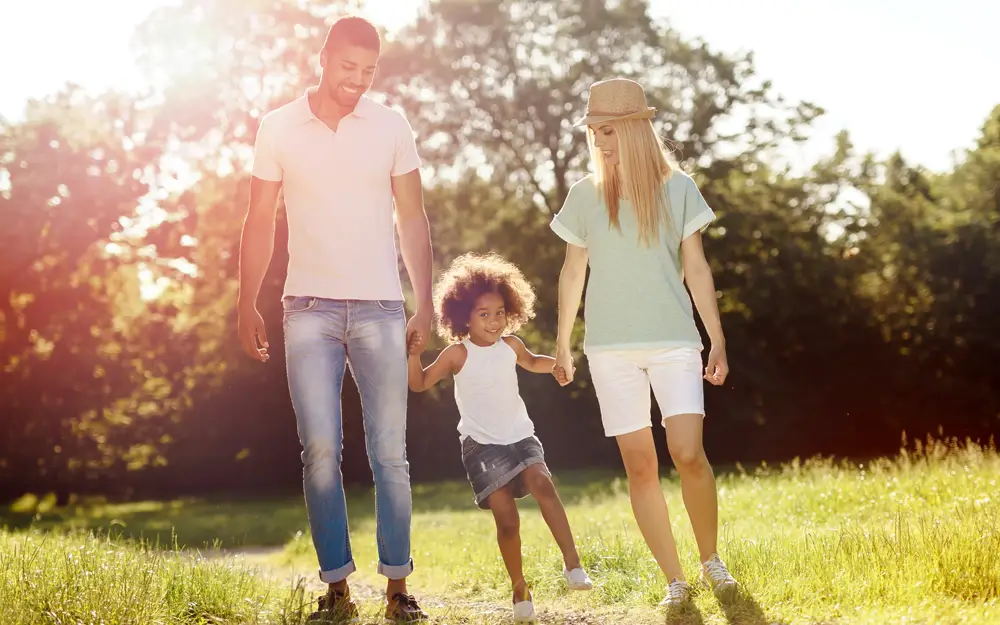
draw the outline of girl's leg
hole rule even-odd
[[[494,516],[497,530],[497,540],[500,551],[512,583],[515,603],[529,599],[530,595],[523,574],[521,543],[519,532],[519,514],[509,486],[505,486],[491,494],[486,501]]]
[[[706,562],[717,552],[718,514],[717,489],[713,471],[706,456],[702,443],[703,421],[704,417],[700,414],[681,414],[668,417],[665,421],[666,435],[669,452],[679,474],[684,502],[699,549],[701,561]]]
[[[581,567],[580,559],[574,541],[572,533],[565,510],[554,485],[542,464],[535,464],[528,467],[522,474],[522,478],[529,492],[537,501],[543,517],[563,555],[565,568],[568,572]]]
[[[642,534],[655,559],[668,580],[685,580],[671,528],[666,502],[660,485],[657,456],[650,427],[646,428],[616,437],[628,478],[630,501],[635,518]]]

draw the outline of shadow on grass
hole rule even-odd
[[[731,591],[718,593],[717,598],[730,625],[784,625],[786,624],[767,618],[759,604],[745,588],[740,587]]]
[[[564,504],[568,506],[591,500],[598,501],[627,492],[624,472],[616,472],[604,470],[582,470],[574,471],[554,472],[553,479],[559,495]],[[476,509],[470,484],[465,479],[412,484],[413,509],[415,513],[433,512],[467,511]],[[534,500],[529,497],[518,501],[518,507],[538,507]]]
[[[693,602],[689,602],[681,606],[668,608],[666,612],[665,621],[665,625],[704,625],[704,620],[700,611]]]
[[[46,531],[84,531],[144,541],[158,549],[219,547],[228,549],[250,546],[267,547],[284,545],[307,527],[305,510],[301,498],[282,499],[241,501],[209,501],[185,499],[166,502],[155,501],[114,504],[83,502],[78,505],[41,511],[19,511],[15,509],[0,510],[0,526],[12,531],[32,529]]]
[[[56,507],[30,496],[8,507],[0,508],[0,527],[13,531],[30,529],[46,531],[85,531],[145,541],[153,546],[165,549],[184,548],[213,548],[276,547],[284,545],[309,528],[302,495],[295,493],[286,497],[263,499],[221,499],[193,498],[168,501],[109,502],[98,499],[82,500],[70,506]],[[568,506],[590,500],[599,501],[624,491],[625,487],[616,473],[605,471],[578,471],[556,474],[555,481],[561,498]],[[475,510],[472,489],[465,480],[412,484],[413,509],[415,514]],[[348,514],[352,526],[371,520],[375,514],[374,491],[369,485],[348,487]],[[527,498],[518,503],[524,509],[538,508],[533,499]]]

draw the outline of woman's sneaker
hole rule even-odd
[[[537,623],[534,607],[531,599],[513,603],[513,616],[514,623],[521,624],[533,624]]]
[[[701,574],[700,579],[703,584],[714,591],[724,591],[736,587],[737,583],[718,554],[713,554],[710,559],[701,565]]]
[[[681,606],[690,600],[691,594],[691,587],[689,583],[683,580],[674,579],[668,585],[667,596],[658,604],[662,607],[673,608]]]
[[[563,575],[567,583],[570,590],[591,590],[593,587],[593,583],[586,572],[583,568],[575,568],[571,570],[566,570],[564,566]]]

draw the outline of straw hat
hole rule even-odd
[[[615,120],[650,119],[653,115],[656,109],[647,105],[643,87],[637,82],[622,78],[613,78],[594,83],[590,88],[586,115],[574,123],[574,127],[585,126]]]

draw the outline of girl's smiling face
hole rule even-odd
[[[488,346],[496,343],[502,336],[507,324],[506,311],[503,297],[499,294],[494,292],[489,292],[481,295],[477,298],[473,306],[469,321],[469,338],[475,345]]]

